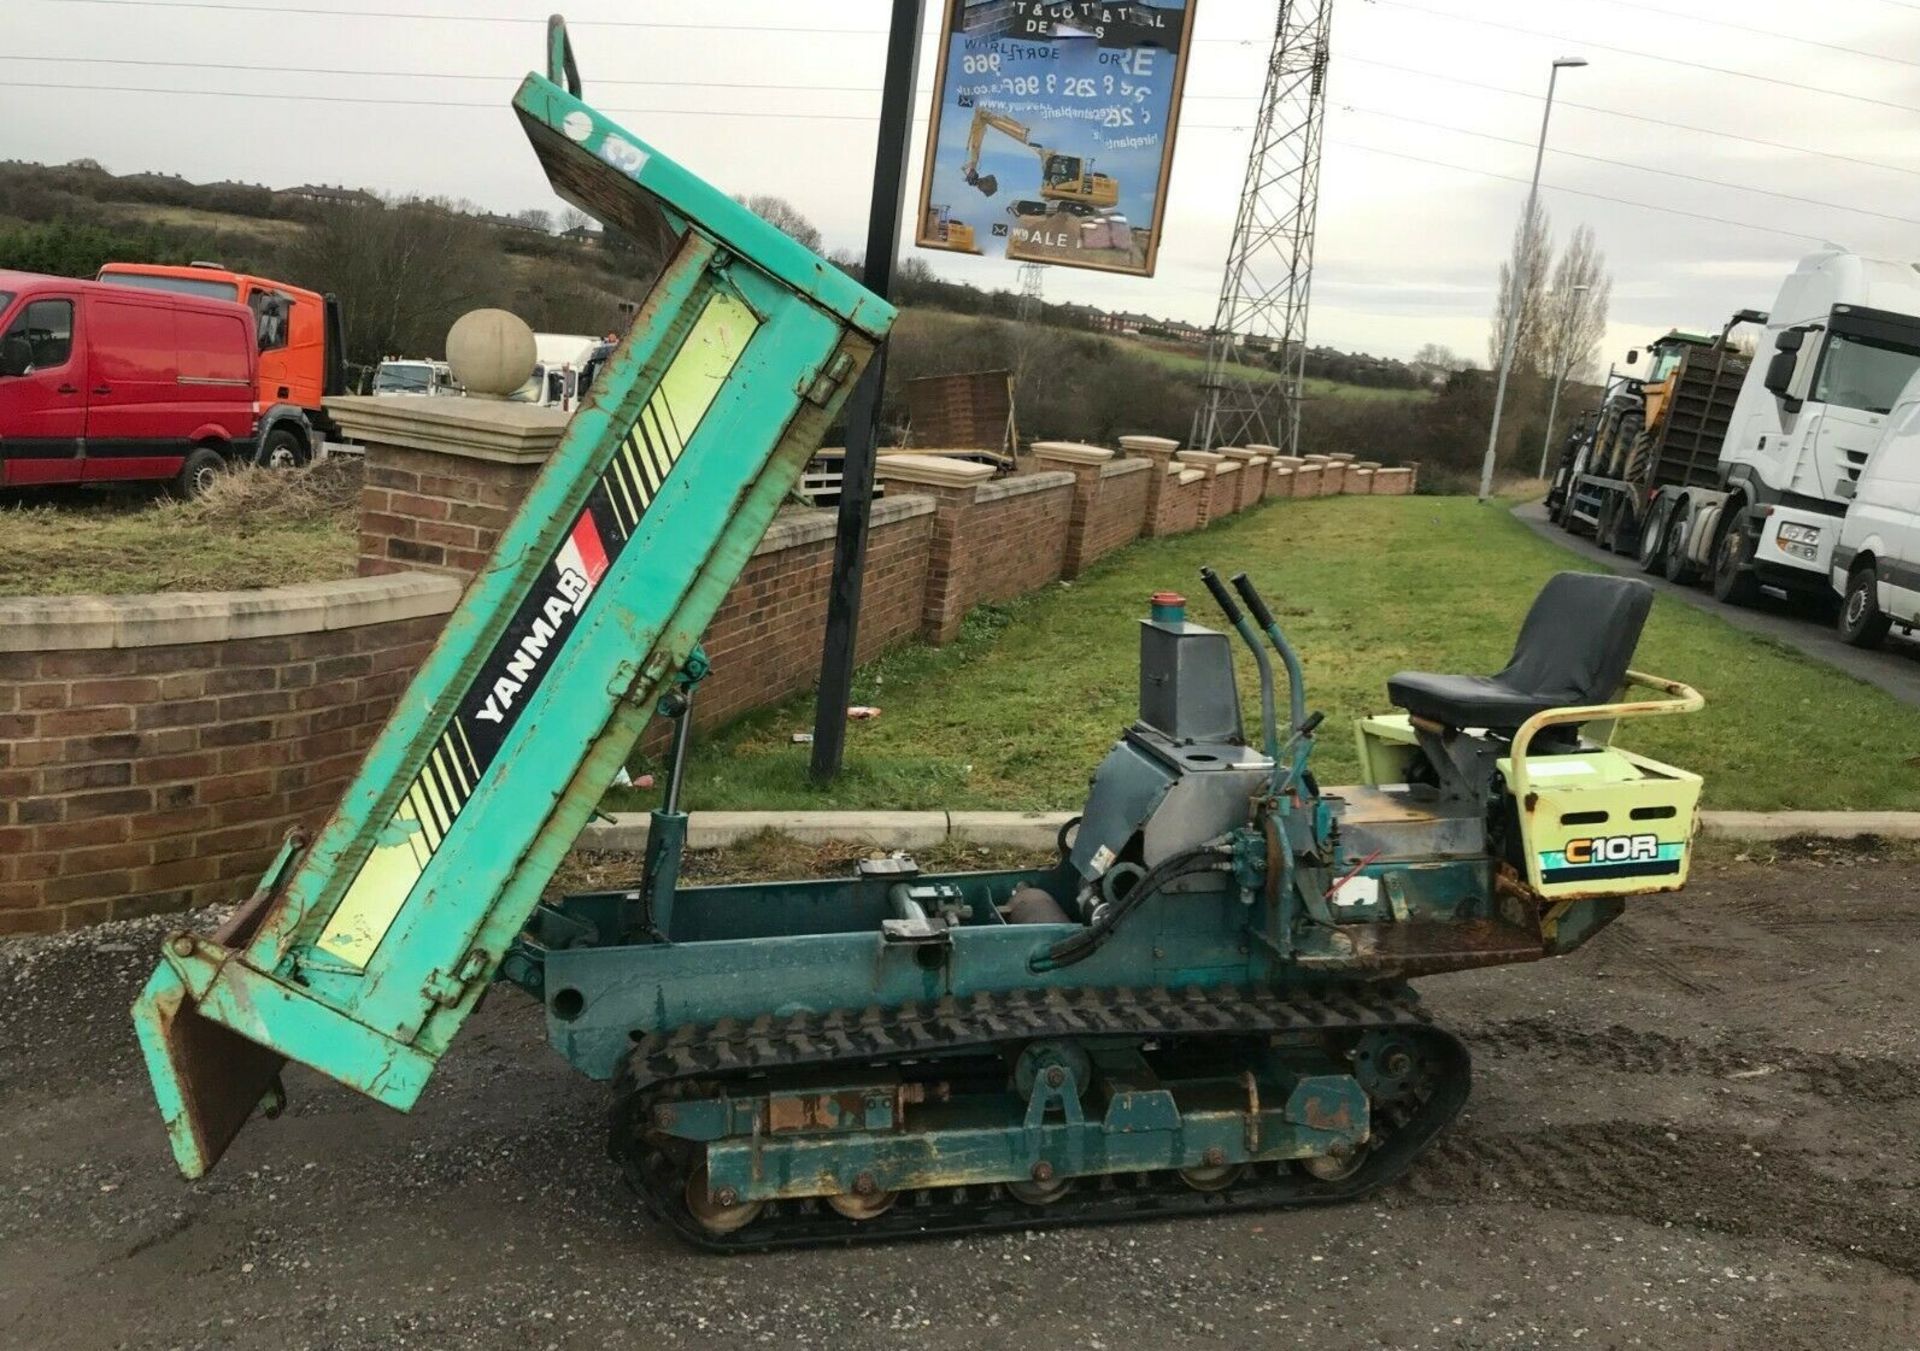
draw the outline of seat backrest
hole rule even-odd
[[[1653,601],[1653,588],[1643,581],[1610,575],[1567,572],[1552,577],[1539,593],[1524,622],[1508,665],[1496,678],[1510,687],[1532,693],[1560,705],[1584,705],[1608,702],[1613,698],[1628,668]]]

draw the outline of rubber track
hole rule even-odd
[[[712,1252],[739,1252],[1086,1224],[1338,1203],[1357,1199],[1397,1178],[1465,1105],[1470,1088],[1470,1056],[1458,1040],[1436,1027],[1406,986],[1353,986],[1301,992],[1190,988],[1034,990],[872,1008],[687,1026],[640,1040],[616,1079],[609,1150],[654,1214],[689,1242]],[[699,1082],[839,1066],[862,1069],[889,1062],[991,1054],[1038,1039],[1115,1035],[1163,1042],[1305,1032],[1332,1036],[1397,1029],[1417,1037],[1435,1068],[1431,1090],[1404,1119],[1376,1122],[1376,1142],[1359,1172],[1340,1182],[1320,1182],[1284,1164],[1259,1163],[1225,1192],[1198,1193],[1168,1171],[1085,1180],[1073,1193],[1043,1208],[1020,1203],[998,1184],[927,1190],[905,1195],[884,1215],[855,1224],[816,1201],[771,1202],[756,1221],[731,1235],[713,1236],[687,1214],[681,1191],[686,1177],[642,1140],[653,1104]]]

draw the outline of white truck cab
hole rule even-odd
[[[1876,646],[1894,624],[1909,632],[1920,626],[1920,378],[1917,374],[1891,402],[1879,444],[1856,473],[1848,490],[1852,496],[1832,553],[1830,576],[1833,590],[1843,598],[1838,623],[1841,638],[1858,647]]]
[[[382,361],[376,369],[371,388],[372,394],[380,396],[436,396],[457,395],[463,392],[453,377],[447,362],[422,359],[390,358]]]
[[[570,410],[582,393],[582,375],[602,340],[582,335],[535,333],[536,364],[526,383],[508,397],[511,401]]]
[[[1844,516],[1856,481],[1882,439],[1889,412],[1920,366],[1920,266],[1863,258],[1838,248],[1805,256],[1783,285],[1735,407],[1720,455],[1723,482],[1729,497],[1710,527],[1713,557],[1708,561],[1716,594],[1735,603],[1751,601],[1762,584],[1809,596],[1826,596]]]

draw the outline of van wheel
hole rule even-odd
[[[1711,578],[1713,596],[1724,603],[1741,607],[1754,605],[1759,598],[1760,587],[1752,572],[1743,567],[1749,560],[1751,548],[1748,536],[1737,520],[1729,519],[1722,529],[1713,551]]]
[[[173,485],[174,495],[184,500],[193,500],[207,492],[227,469],[226,460],[215,450],[204,446],[196,448],[189,453]]]
[[[1871,563],[1857,570],[1850,576],[1844,602],[1837,621],[1839,636],[1849,645],[1867,649],[1879,647],[1889,631],[1891,619],[1880,609],[1877,598],[1877,573]]]
[[[1642,529],[1637,553],[1639,565],[1643,573],[1653,574],[1659,571],[1662,564],[1663,546],[1670,531],[1671,512],[1656,515],[1652,514]]]
[[[309,457],[307,441],[296,430],[286,427],[279,427],[269,433],[262,445],[257,460],[261,466],[274,469],[288,469],[304,465]]]

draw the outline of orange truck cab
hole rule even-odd
[[[0,487],[23,488],[65,484],[172,480],[176,492],[191,497],[205,490],[231,461],[252,459],[255,449],[257,350],[254,316],[237,303],[170,293],[136,293],[120,286],[20,272],[0,271]]]
[[[324,407],[325,398],[345,393],[341,313],[336,297],[203,262],[184,266],[115,262],[102,267],[96,279],[104,283],[240,303],[253,311],[257,328],[259,421],[256,463],[282,467],[306,463],[321,445],[339,435]]]

